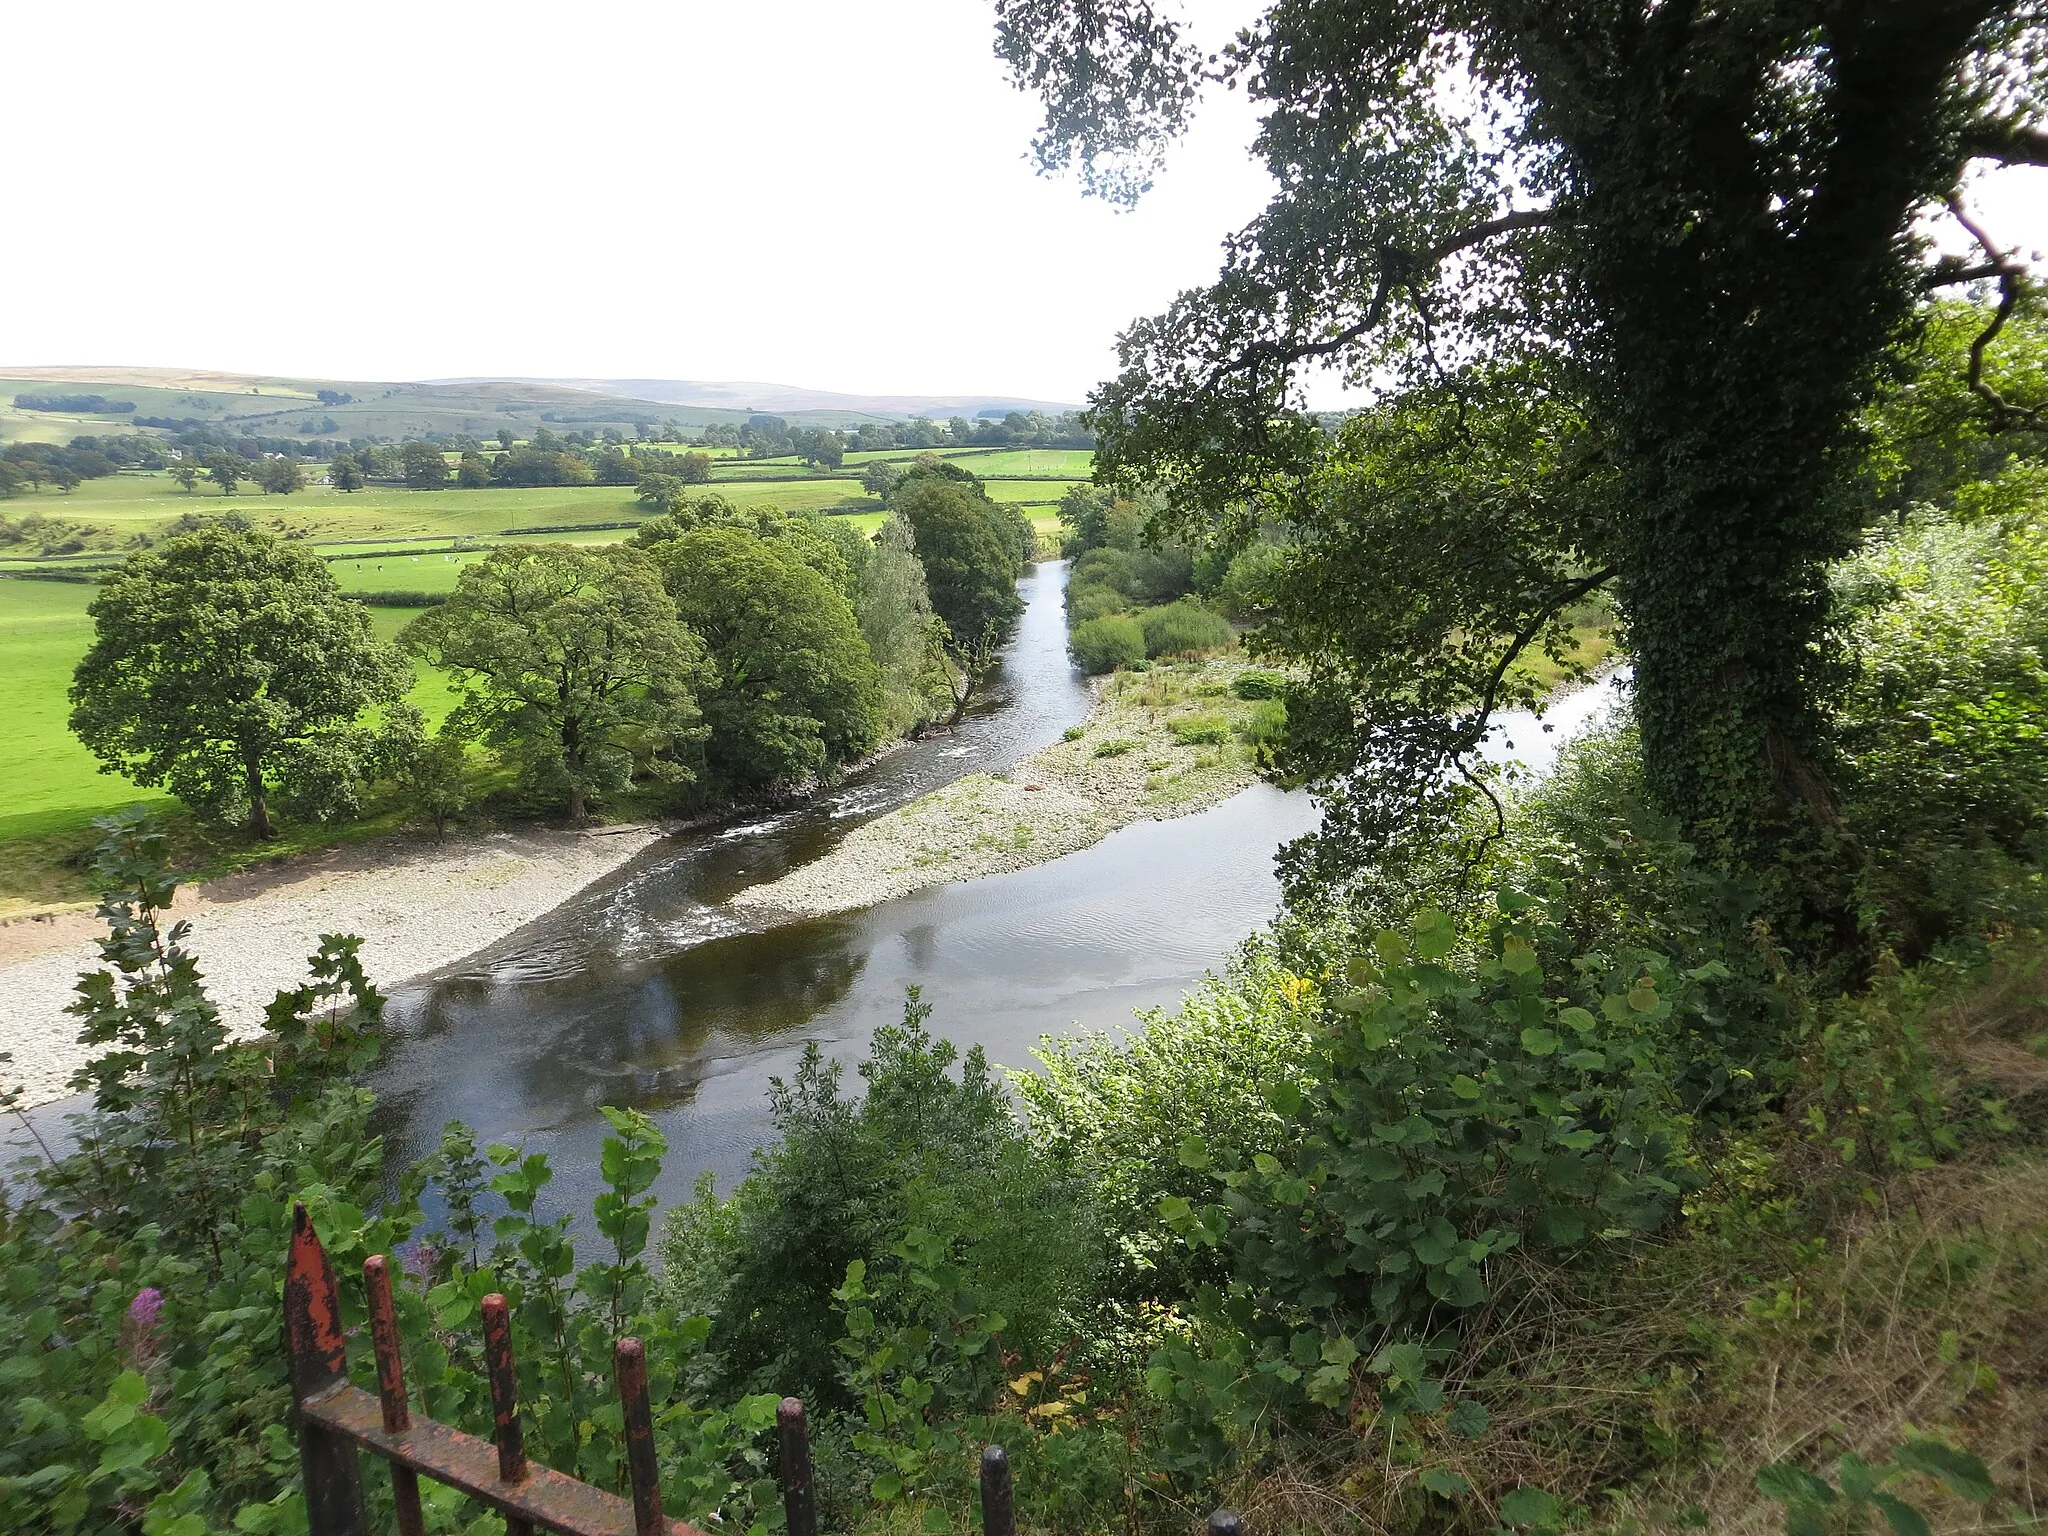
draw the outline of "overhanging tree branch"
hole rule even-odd
[[[2005,164],[2048,165],[2048,132],[2025,124],[2006,122],[1986,122],[1975,125],[1964,134],[1961,147],[1967,158],[1996,160]]]
[[[2008,252],[2000,249],[1966,211],[1958,194],[1952,192],[1946,201],[1953,215],[1990,258],[1989,264],[2000,284],[2000,301],[1989,322],[1971,342],[1966,379],[1968,389],[1991,407],[1994,431],[2018,424],[2037,426],[2042,423],[2042,408],[2018,406],[2010,402],[1982,376],[1985,354],[2017,306],[2025,270]]]

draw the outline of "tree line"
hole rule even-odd
[[[715,494],[680,500],[621,545],[502,548],[461,572],[455,593],[385,644],[315,553],[228,515],[129,557],[90,606],[95,638],[73,679],[71,726],[107,769],[173,793],[203,820],[241,823],[254,838],[275,835],[274,813],[323,821],[355,815],[378,784],[440,828],[464,805],[474,750],[516,766],[525,797],[581,821],[592,807],[635,788],[678,810],[780,792],[832,773],[890,736],[957,722],[1022,613],[1014,583],[1033,552],[1034,532],[1021,514],[992,502],[971,474],[935,460],[917,466],[889,521],[870,539],[842,521],[737,507]],[[460,702],[434,735],[409,702],[416,656],[447,674]]]

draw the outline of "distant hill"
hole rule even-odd
[[[433,432],[489,438],[508,426],[523,436],[539,425],[627,429],[668,422],[691,429],[764,411],[808,427],[843,427],[916,415],[941,417],[1037,409],[1053,413],[1075,407],[1004,396],[851,396],[771,384],[656,380],[464,379],[402,382],[337,380],[106,365],[0,366],[0,442],[24,439],[65,441],[70,435],[124,429],[130,424],[192,423],[237,428],[251,435],[321,438],[382,437],[397,439]],[[135,408],[115,416],[15,408],[16,396],[97,395]]]
[[[554,386],[584,390],[601,395],[701,408],[774,413],[842,413],[863,418],[950,417],[1037,410],[1050,414],[1079,410],[1079,404],[988,394],[940,395],[853,395],[766,382],[631,379],[474,378],[429,381],[449,385],[505,383]]]

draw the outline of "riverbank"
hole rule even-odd
[[[574,831],[529,828],[488,833],[439,843],[409,836],[334,849],[181,889],[172,912],[193,925],[187,946],[198,956],[209,988],[231,1030],[244,1037],[260,1031],[263,1008],[278,990],[302,983],[307,959],[327,932],[362,936],[361,958],[373,982],[387,990],[407,979],[454,963],[534,920],[626,862],[663,834],[657,827],[621,826]],[[76,1042],[77,1021],[65,1013],[79,973],[100,963],[95,939],[104,929],[89,912],[0,924],[0,1047],[15,1058],[0,1065],[0,1086],[23,1085],[25,1106],[65,1097],[69,1078],[90,1053]]]
[[[1161,665],[1143,673],[1117,673],[1098,681],[1091,715],[1066,738],[1021,760],[1007,775],[967,775],[853,831],[826,857],[732,897],[732,903],[806,917],[851,910],[942,884],[1022,869],[1083,849],[1137,820],[1164,820],[1208,809],[1257,781],[1254,735],[1276,704],[1236,698],[1231,685],[1248,663],[1235,656],[1206,662]]]

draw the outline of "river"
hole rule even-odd
[[[1260,784],[1199,815],[1126,827],[1091,848],[1034,868],[941,887],[834,916],[784,923],[728,898],[828,852],[850,829],[966,772],[1003,770],[1087,716],[1090,692],[1065,653],[1062,563],[1041,562],[1019,583],[1026,611],[998,675],[957,732],[897,749],[813,800],[776,814],[664,840],[546,916],[448,969],[393,989],[389,1052],[370,1078],[394,1169],[432,1150],[446,1121],[466,1120],[482,1144],[505,1141],[548,1153],[556,1173],[550,1206],[584,1212],[596,1188],[604,1105],[640,1108],[660,1125],[671,1147],[657,1194],[682,1199],[703,1170],[729,1187],[772,1133],[766,1103],[770,1077],[790,1074],[810,1041],[840,1061],[857,1061],[876,1025],[900,1017],[909,985],[934,1007],[930,1028],[1007,1066],[1026,1067],[1041,1035],[1128,1027],[1136,1009],[1171,1005],[1277,909],[1273,853],[1316,821],[1308,797]],[[1487,750],[1544,770],[1563,741],[1615,697],[1613,680],[1558,703],[1546,732],[1526,716],[1507,716]],[[79,1099],[34,1112],[52,1130]]]
[[[551,1156],[560,1208],[584,1209],[594,1188],[604,1105],[638,1107],[656,1120],[671,1144],[661,1195],[680,1198],[703,1169],[729,1184],[772,1131],[766,1114],[769,1078],[791,1073],[807,1041],[844,1060],[857,1060],[876,1025],[900,1016],[910,984],[934,1007],[931,1028],[1004,1064],[1025,1067],[1041,1034],[1128,1026],[1134,1009],[1172,1003],[1276,909],[1273,850],[1314,823],[1306,797],[1261,785],[1194,817],[1132,825],[1087,850],[1035,868],[930,890],[836,916],[783,923],[726,902],[734,892],[822,855],[855,826],[967,771],[1001,771],[1087,716],[1090,694],[1065,654],[1062,563],[1042,562],[1021,583],[1026,613],[988,693],[956,734],[910,745],[856,773],[830,794],[781,814],[665,841],[548,916],[451,969],[396,990],[389,1015],[394,1046],[371,1080],[392,1154],[402,1163],[429,1150],[448,1119],[468,1121],[482,1141],[522,1142]]]

